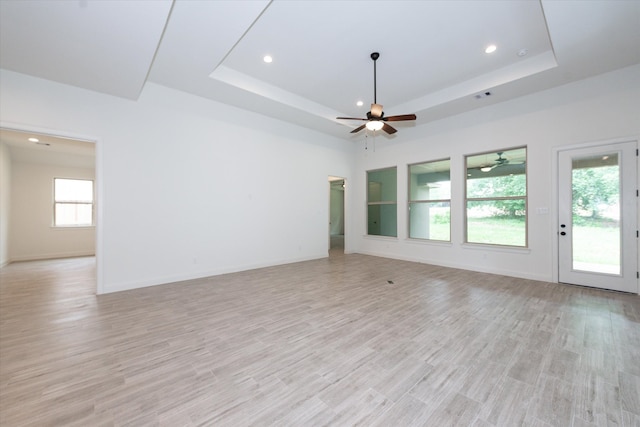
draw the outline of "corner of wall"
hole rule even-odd
[[[11,191],[11,168],[10,153],[7,145],[0,140],[0,268],[5,266],[10,263],[9,244],[9,220]]]

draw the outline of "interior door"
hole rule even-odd
[[[637,234],[636,141],[561,151],[558,159],[559,171],[559,237],[559,282],[638,293],[637,262]]]

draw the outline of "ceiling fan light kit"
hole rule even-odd
[[[388,134],[393,134],[397,132],[397,130],[384,122],[391,121],[407,121],[416,120],[416,114],[408,114],[385,117],[384,114],[382,105],[377,103],[377,87],[376,66],[376,62],[380,55],[378,52],[372,52],[370,56],[374,63],[374,101],[371,105],[370,111],[366,113],[367,118],[337,117],[338,120],[351,120],[366,121],[366,123],[352,130],[351,133],[356,133],[365,128],[372,131],[377,131],[382,130]]]
[[[383,127],[383,122],[376,120],[372,121],[368,121],[365,125],[368,130],[375,131],[381,130]]]

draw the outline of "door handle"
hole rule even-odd
[[[561,233],[560,231],[560,235],[564,236],[565,234],[566,236],[566,232],[562,231]]]

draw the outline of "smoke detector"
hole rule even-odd
[[[477,99],[480,99],[488,97],[492,95],[490,91],[484,91],[486,92],[479,93],[474,96],[476,100]]]

